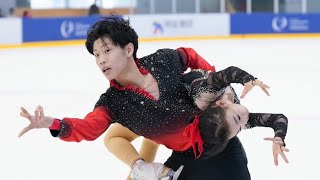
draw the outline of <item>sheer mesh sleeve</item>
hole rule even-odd
[[[207,83],[210,84],[214,84],[218,87],[216,88],[221,88],[230,84],[231,83],[240,83],[243,85],[251,80],[252,80],[256,79],[251,75],[245,71],[237,67],[232,66],[230,67],[229,67],[216,73],[211,73],[208,78]]]
[[[194,97],[195,96],[196,98],[198,94],[205,92],[214,93],[219,94],[220,91],[224,91],[225,87],[230,85],[230,83],[240,83],[243,85],[251,80],[257,79],[253,77],[253,76],[237,67],[232,66],[218,72],[210,73],[206,72],[206,73],[202,72],[204,76],[200,77],[198,76],[199,72],[194,72],[192,71],[184,76],[183,78],[186,83],[190,85],[190,95]]]
[[[249,115],[249,119],[247,124],[247,128],[250,128],[258,126],[267,127],[272,127],[275,133],[275,137],[279,137],[284,141],[287,131],[288,124],[288,120],[286,116],[282,114],[278,114],[260,113],[250,113]]]

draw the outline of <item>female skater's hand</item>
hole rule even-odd
[[[284,143],[280,137],[276,137],[272,138],[268,137],[263,139],[265,140],[272,141],[273,143],[273,152],[274,162],[277,167],[278,163],[278,155],[280,154],[283,159],[286,163],[290,163],[289,162],[285,154],[285,152],[289,152],[289,148],[288,150],[284,145]]]
[[[34,115],[30,115],[29,113],[25,108],[21,107],[21,109],[20,116],[21,116],[28,119],[30,122],[30,124],[26,127],[19,133],[19,137],[20,137],[27,132],[33,129],[42,128],[48,128],[52,125],[54,120],[52,117],[46,116],[44,114],[43,107],[39,105],[36,109]]]
[[[267,89],[271,88],[269,86],[265,84],[261,81],[257,79],[254,80],[252,80],[244,84],[244,88],[240,97],[241,99],[245,97],[248,92],[255,86],[259,86],[269,97],[270,95]]]

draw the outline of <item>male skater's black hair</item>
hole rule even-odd
[[[93,25],[90,28],[87,33],[87,39],[85,44],[87,49],[90,54],[93,54],[93,43],[98,39],[105,37],[110,38],[111,41],[112,39],[113,44],[117,46],[118,45],[122,48],[124,48],[127,44],[132,43],[134,46],[133,58],[136,59],[136,54],[138,47],[138,36],[134,29],[130,27],[130,21],[128,20],[124,20],[121,16],[112,15],[107,17],[106,17],[102,20],[97,22]]]

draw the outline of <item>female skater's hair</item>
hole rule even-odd
[[[199,127],[202,138],[205,143],[204,144],[204,152],[203,157],[205,158],[212,157],[218,154],[227,146],[228,142],[228,136],[230,132],[229,129],[229,125],[227,121],[226,120],[225,108],[218,106],[211,105],[199,115]]]
[[[96,40],[102,38],[106,37],[110,39],[116,47],[118,45],[122,48],[123,48],[131,42],[134,46],[133,58],[136,59],[136,54],[138,47],[138,36],[134,29],[130,27],[130,21],[128,20],[124,20],[121,16],[112,15],[107,17],[106,17],[102,20],[97,22],[88,30],[86,43],[85,44],[87,49],[90,54],[93,54],[93,45]]]

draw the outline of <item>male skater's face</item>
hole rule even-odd
[[[105,37],[104,38],[100,38],[95,41],[93,45],[93,53],[96,59],[96,63],[99,68],[107,79],[111,80],[119,78],[125,74],[128,63],[128,62],[130,55],[128,55],[128,51],[126,51],[127,47],[122,48],[118,45],[119,46],[115,46],[109,38]]]

